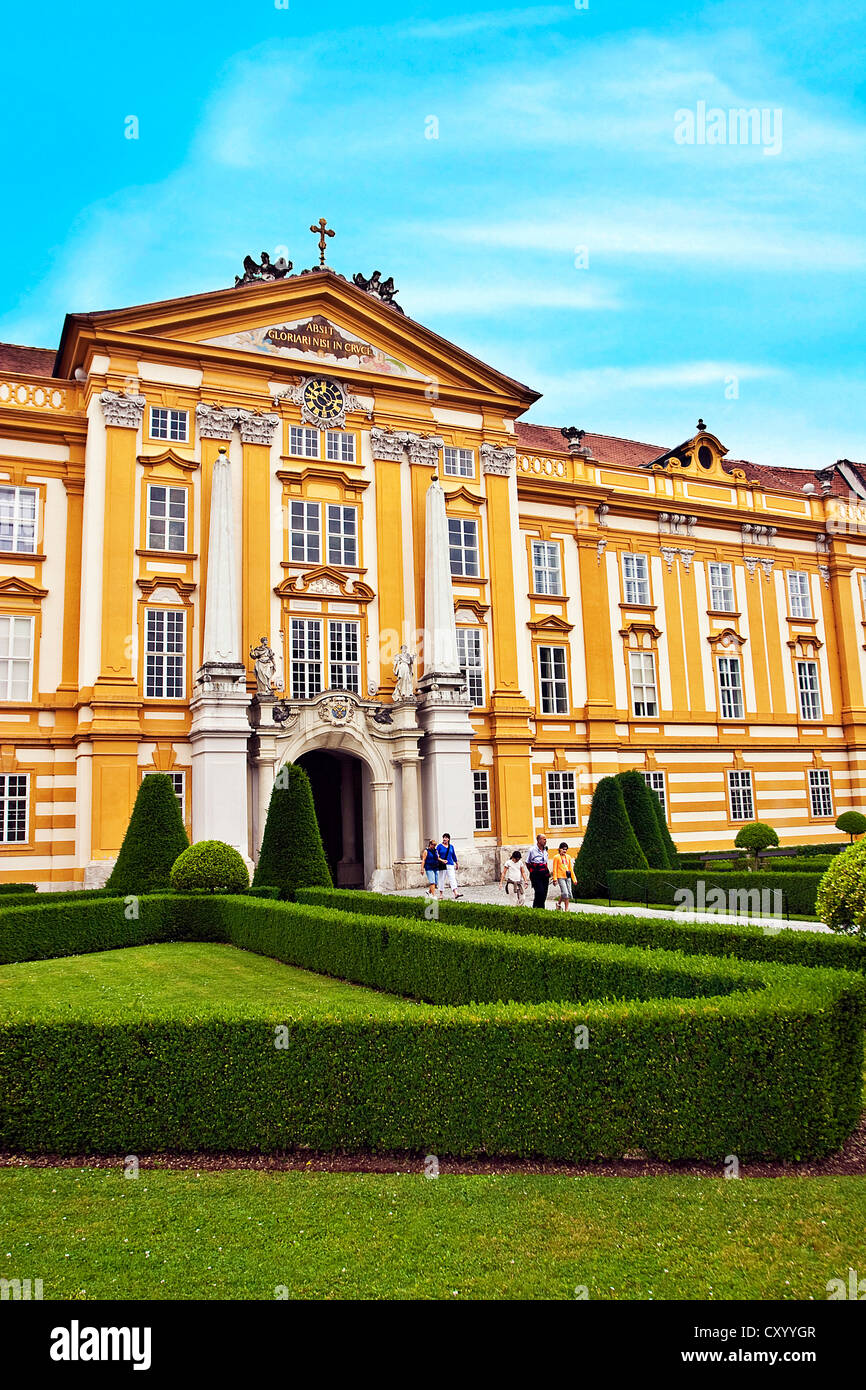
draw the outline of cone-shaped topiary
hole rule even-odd
[[[628,816],[640,846],[651,869],[667,869],[671,867],[652,802],[653,796],[643,775],[637,769],[618,774],[617,779],[621,786]]]
[[[179,854],[188,847],[189,842],[183,823],[180,805],[171,780],[166,774],[154,773],[143,777],[117,860],[105,886],[121,894],[141,894],[167,888],[171,869]]]
[[[216,840],[203,840],[188,847],[179,855],[171,870],[170,879],[171,888],[178,892],[205,890],[214,892],[233,893],[242,892],[249,887],[249,874],[244,860],[238,851],[224,842]]]
[[[294,764],[285,764],[279,771],[272,792],[261,849],[253,881],[254,886],[279,887],[284,898],[298,888],[305,887],[333,886],[316,816],[311,786],[306,771]]]
[[[608,869],[646,869],[649,865],[636,837],[628,816],[621,786],[615,777],[609,776],[601,779],[594,792],[587,828],[575,865],[577,895],[587,897],[606,896],[608,891],[606,876]]]
[[[649,788],[651,800],[667,855],[669,868],[675,870],[679,869],[680,861],[677,849],[669,830],[660,796],[653,788]]]

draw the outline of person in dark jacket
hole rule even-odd
[[[536,839],[536,846],[528,853],[526,862],[534,892],[533,908],[545,908],[550,878],[550,871],[546,837],[539,833]]]

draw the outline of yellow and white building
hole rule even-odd
[[[836,840],[835,816],[863,804],[866,763],[866,469],[844,460],[818,474],[728,461],[723,444],[702,424],[676,449],[522,422],[539,395],[413,321],[379,293],[322,268],[181,299],[67,318],[58,351],[0,345],[0,877],[50,886],[102,882],[118,851],[141,777],[157,770],[172,774],[192,838],[220,833],[255,859],[273,779],[283,761],[300,759],[311,772],[328,850],[343,882],[414,882],[423,840],[451,829],[469,877],[491,877],[500,847],[527,846],[539,830],[578,845],[599,777],[637,766],[661,794],[674,838],[681,847],[728,848],[741,820],[769,820],[785,843]],[[429,665],[431,584],[453,607],[460,677]],[[431,541],[428,497],[434,472],[444,492],[449,562]],[[264,639],[276,660],[258,671],[249,652]],[[396,662],[401,645],[414,657],[414,671]],[[214,477],[227,483],[216,515]]]

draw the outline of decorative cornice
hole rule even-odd
[[[374,427],[370,431],[371,446],[373,459],[379,461],[390,461],[401,462],[409,436],[406,431],[392,431]]]
[[[280,416],[268,414],[261,414],[243,409],[238,409],[235,413],[242,443],[270,446],[273,440],[274,433],[280,422]]]
[[[215,404],[207,404],[201,403],[196,406],[196,417],[198,433],[200,438],[216,439],[227,441],[231,439],[235,422],[235,411],[222,408]]]
[[[157,589],[166,588],[174,589],[186,606],[191,606],[192,596],[196,588],[196,584],[185,580],[176,575],[163,575],[157,574],[142,578],[137,578],[136,583],[146,601]]]
[[[0,598],[28,599],[35,601],[40,601],[48,595],[49,590],[40,588],[25,580],[12,575],[0,580]],[[28,555],[27,560],[34,560],[34,556]]]
[[[181,456],[169,448],[158,454],[146,455],[139,455],[137,461],[144,469],[167,465],[172,465],[187,472],[192,472],[199,468],[200,464],[197,460]]]
[[[715,653],[719,649],[742,648],[748,639],[744,638],[733,627],[729,626],[720,631],[709,634],[706,639]]]
[[[103,413],[105,424],[109,426],[137,429],[141,422],[146,402],[145,396],[121,394],[106,390],[98,397]]]
[[[777,527],[754,523],[742,523],[741,527],[742,545],[749,545],[773,547],[777,533]]]
[[[557,615],[547,615],[542,618],[527,622],[527,628],[534,632],[543,634],[549,632],[567,633],[573,630],[574,625],[567,622],[561,617]]]
[[[516,461],[516,448],[509,446],[501,446],[486,442],[482,442],[480,449],[481,462],[483,474],[506,476],[510,476],[515,469]]]
[[[287,576],[273,591],[280,597],[285,598],[313,596],[327,598],[332,597],[349,600],[362,604],[369,603],[375,596],[375,591],[363,582],[329,566],[319,566],[295,576]]]

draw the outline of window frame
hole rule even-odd
[[[486,708],[486,683],[484,637],[486,629],[482,627],[459,626],[456,628],[458,657],[461,671],[464,675],[473,708]],[[464,661],[466,642],[471,634],[479,661],[471,663]],[[481,700],[475,700],[472,691],[472,684],[468,676],[469,671],[477,672],[476,684],[480,684]]]
[[[351,431],[327,429],[324,433],[324,457],[327,462],[354,464],[357,459],[357,446],[355,434]],[[332,440],[337,441],[334,454],[331,452]],[[347,441],[350,447],[347,454],[345,448]]]
[[[4,493],[12,493],[12,513],[11,517],[12,543],[8,549],[0,542],[0,555],[5,556],[24,555],[33,556],[37,555],[37,545],[39,537],[39,520],[40,488],[28,485],[19,485],[4,481],[0,485],[0,501]],[[32,548],[28,549],[20,543],[20,527],[31,522],[31,518],[22,518],[19,514],[19,502],[23,495],[33,495]]]
[[[711,612],[726,613],[733,613],[737,611],[736,604],[736,593],[734,567],[731,563],[723,561],[708,561],[707,570],[709,608]],[[725,603],[720,604],[715,601],[714,594],[727,595],[728,585],[714,585],[713,578],[713,571],[726,571],[730,581],[730,607]]]
[[[145,534],[146,548],[164,554],[182,555],[188,553],[189,513],[189,489],[185,485],[157,480],[150,480],[146,483],[145,504]],[[170,494],[175,491],[183,496],[183,544],[178,548],[155,545],[152,538],[152,529],[153,520],[151,499],[154,488],[162,488],[166,494],[166,514],[161,520],[165,529],[165,541],[169,540],[169,525],[172,519],[169,514],[171,503]]]
[[[149,606],[144,609],[143,661],[141,682],[144,700],[177,702],[187,699],[187,666],[189,627],[186,608]],[[151,631],[151,618],[157,619],[161,614],[165,620],[162,638],[165,646],[162,650],[150,649]],[[180,651],[168,650],[169,628],[176,630],[176,622],[169,623],[169,618],[179,621],[182,634],[182,646]],[[180,671],[180,693],[167,694],[169,681],[177,678]],[[160,663],[151,669],[151,658],[160,658]],[[151,687],[152,682],[161,684],[161,691]],[[170,669],[169,662],[178,659],[177,664]]]
[[[357,569],[359,565],[360,530],[357,506],[352,504],[328,502],[322,504],[323,551],[327,557],[325,563],[329,566],[340,569]],[[340,530],[331,531],[332,513],[339,513]],[[347,559],[347,541],[351,542],[353,558]],[[352,528],[350,533],[345,526],[346,519],[350,516],[352,520]],[[339,543],[332,547],[332,540]]]
[[[548,717],[571,717],[570,674],[570,648],[564,643],[538,643],[536,654],[536,669],[538,684],[538,708],[541,715]],[[545,689],[546,685],[554,697],[554,704],[558,706],[560,693],[564,698],[565,708],[545,708]],[[543,671],[544,653],[551,653],[550,674],[546,676]],[[562,673],[558,674],[556,670],[557,663],[556,654],[560,654],[562,659]]]
[[[320,616],[307,618],[291,616],[289,620],[289,631],[288,635],[289,657],[288,665],[290,699],[313,699],[322,694],[325,689],[325,642],[324,619]],[[295,636],[303,629],[304,637],[303,646],[305,654],[308,650],[309,644],[308,632],[313,629],[317,631],[318,655],[295,655]],[[319,669],[319,680],[318,689],[309,689],[310,682],[305,675],[303,691],[296,683],[296,671],[301,669],[307,672],[317,665]]]
[[[6,665],[6,683],[0,683],[0,704],[31,704],[33,697],[34,674],[36,650],[36,623],[34,614],[8,613],[0,613],[0,631],[5,620],[9,621],[9,648],[8,655],[0,654],[0,671]],[[28,664],[27,692],[23,696],[12,694],[14,664],[26,660]],[[29,653],[26,659],[14,654],[16,623],[27,623],[29,630]]]
[[[532,593],[549,597],[564,597],[562,565],[562,551],[559,542],[533,538],[530,542],[530,556]],[[539,563],[536,557],[536,549],[544,551],[543,563]],[[546,587],[550,582],[551,575],[555,577],[556,588]],[[555,565],[550,564],[551,555],[555,557]]]
[[[814,616],[812,602],[810,579],[808,571],[791,570],[786,573],[787,584],[789,615],[792,619],[811,620]],[[803,581],[803,591],[796,594],[792,582],[795,579]],[[798,605],[804,604],[808,611],[804,612],[795,611]]]
[[[476,580],[481,577],[480,530],[478,517],[448,516],[449,563],[452,578]],[[466,568],[467,558],[469,554],[474,554],[474,573]],[[460,527],[460,539],[458,544],[453,538],[452,527]],[[475,539],[471,545],[466,542],[467,528],[471,528]],[[460,557],[461,569],[455,571],[455,551]]]
[[[658,680],[658,670],[655,651],[643,649],[628,649],[628,679],[632,718],[637,719],[657,720],[660,716],[660,710]],[[646,700],[640,702],[636,699],[635,690],[636,683],[633,666],[635,659],[643,662],[648,659],[652,667],[652,687],[655,696],[654,705],[654,712],[638,712],[638,703],[647,704]],[[643,675],[638,683],[643,691],[649,688]]]
[[[358,618],[344,617],[327,617],[327,689],[346,691],[360,695],[361,689],[361,624]],[[334,667],[344,668],[346,672],[354,670],[355,676],[355,684],[346,684],[334,685]],[[354,629],[355,657],[351,659],[345,655],[346,643],[346,632],[349,628]],[[339,658],[334,656],[334,641],[335,629],[342,629],[341,642],[343,653]]]
[[[579,804],[578,800],[579,790],[575,771],[571,769],[547,769],[545,773],[545,788],[547,803],[547,826],[552,829],[578,829]],[[568,819],[565,815],[567,797],[571,797],[574,819]],[[557,799],[560,801],[562,818],[558,820],[554,813],[554,805]],[[570,779],[570,787],[564,784],[564,779]],[[558,786],[552,786],[553,779],[558,779]]]
[[[812,658],[797,658],[795,662],[795,676],[798,700],[800,722],[814,724],[824,722],[823,705],[819,662]],[[814,688],[805,689],[801,676],[801,672],[810,667],[814,673]],[[807,714],[804,703],[804,697],[814,697],[813,708],[817,708],[817,714]]]
[[[808,768],[807,773],[807,785],[809,797],[810,818],[818,820],[834,819],[835,800],[833,794],[832,775],[830,769],[824,768]],[[815,799],[817,789],[819,797],[825,790],[829,811],[815,810]],[[823,783],[818,779],[823,779]]]
[[[18,850],[32,844],[31,817],[31,773],[19,771],[17,772],[0,774],[0,849]],[[23,802],[23,836],[10,839],[8,834],[10,817],[10,806]],[[24,782],[23,796],[19,793],[15,795],[9,795],[9,784],[13,779]]]
[[[649,556],[644,553],[637,553],[629,551],[622,551],[622,569],[623,603],[630,607],[652,607],[652,594]],[[645,597],[629,597],[629,585],[636,586],[646,586],[640,588],[639,593],[645,593]],[[640,566],[641,561],[645,572],[642,576],[637,573]],[[634,571],[630,576],[627,572],[629,567]]]
[[[288,453],[290,457],[305,459],[319,459],[321,455],[320,440],[320,431],[313,427],[300,424],[289,424]],[[315,441],[315,449],[312,453],[307,447],[299,450],[294,447],[295,434],[303,436],[306,443]]]
[[[302,498],[289,498],[288,526],[288,544],[289,560],[290,564],[313,565],[322,565],[322,503]],[[294,552],[295,536],[304,536],[304,557],[298,558]],[[302,530],[294,527],[295,508],[302,509],[304,526]],[[315,535],[316,556],[312,556],[308,553],[310,549],[310,539]],[[309,529],[310,514],[315,514],[316,527],[315,533]]]
[[[150,404],[149,409],[149,439],[169,444],[188,444],[190,440],[190,434],[189,425],[190,413],[188,409],[175,406]],[[155,427],[155,418],[157,414],[166,414],[166,433],[159,433]],[[173,417],[183,421],[183,434],[172,434]]]
[[[474,828],[476,833],[491,833],[493,828],[490,799],[490,783],[488,769],[473,769],[473,804]],[[485,818],[484,823],[479,823],[479,797],[483,804]]]
[[[716,658],[716,673],[719,696],[719,719],[727,721],[743,721],[745,717],[745,703],[743,681],[742,659],[739,655],[719,654]],[[728,664],[729,674],[735,670],[737,679],[735,684],[726,682],[723,678],[723,662]],[[738,713],[732,709],[725,710],[726,697],[738,696]],[[727,704],[731,704],[730,697]]]
[[[641,769],[641,772],[646,782],[649,789],[657,795],[660,801],[665,822],[669,824],[668,816],[666,772],[656,769]],[[661,778],[661,790],[652,784],[651,778]]]
[[[442,452],[442,472],[444,477],[464,479],[474,479],[476,475],[476,460],[474,448],[460,445],[444,445]],[[464,455],[469,455],[469,471],[462,466],[465,462]],[[449,468],[449,455],[453,455],[452,462],[457,466]]]
[[[754,779],[752,769],[728,768],[726,772],[726,784],[728,795],[728,808],[730,821],[737,824],[748,823],[756,819]],[[749,814],[735,815],[735,806],[737,797],[741,797],[744,790],[748,790],[749,802]],[[745,783],[739,780],[735,787],[733,778],[741,779],[746,778]]]

